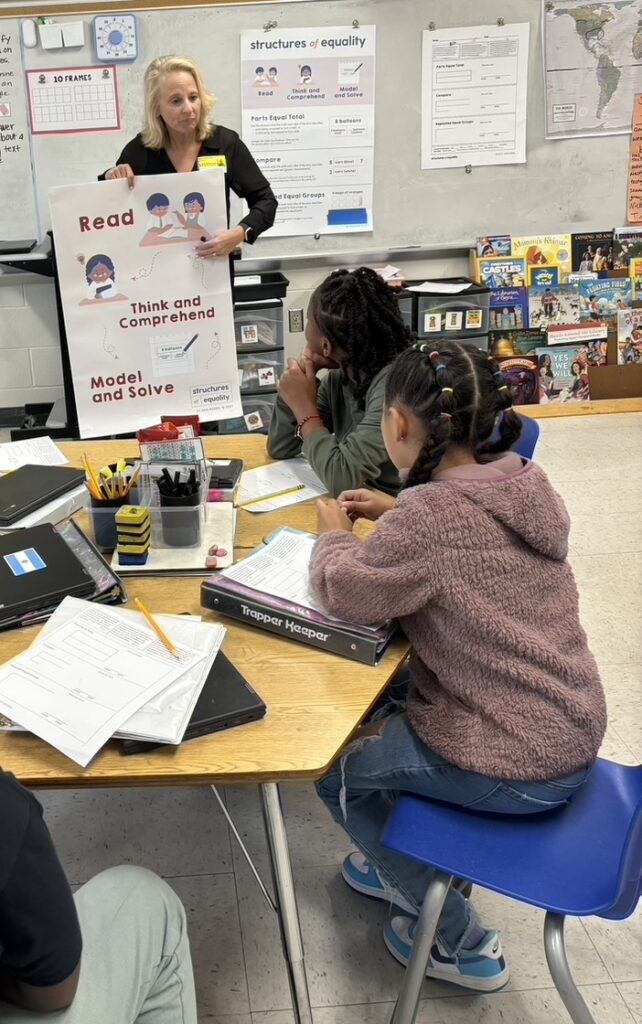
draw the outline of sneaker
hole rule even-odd
[[[399,893],[390,886],[381,876],[376,868],[359,852],[355,852],[345,859],[342,866],[342,877],[349,886],[359,893],[385,901],[411,914],[416,916],[417,910]]]
[[[438,940],[433,944],[425,977],[452,983],[465,988],[483,992],[490,992],[502,988],[509,979],[509,969],[504,958],[498,933],[489,930],[477,946],[471,949],[461,949],[455,957],[447,956]],[[384,930],[384,941],[390,953],[406,967],[411,955],[417,922],[416,918],[397,916],[389,921]]]

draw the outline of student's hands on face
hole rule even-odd
[[[135,184],[135,176],[130,164],[122,164],[111,168],[105,173],[105,180],[111,180],[121,178],[126,178],[130,190],[134,188]]]
[[[294,359],[289,359],[287,369],[278,382],[278,391],[284,402],[288,405],[298,421],[317,412],[317,395],[318,383],[314,366],[311,360],[304,357],[300,362]]]
[[[338,503],[342,511],[353,521],[361,518],[374,521],[395,505],[395,499],[389,496],[373,492],[365,489],[343,491],[339,496]]]
[[[318,520],[317,527],[319,535],[338,530],[348,532],[352,532],[353,526],[352,522],[342,509],[337,501],[331,499],[326,501],[318,500],[316,504]]]

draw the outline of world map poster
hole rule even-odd
[[[631,129],[634,95],[642,91],[642,0],[612,0],[608,2],[587,2],[583,0],[543,0],[543,41],[546,99],[546,136],[551,138],[628,133]]]

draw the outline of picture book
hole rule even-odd
[[[591,281],[580,281],[579,288],[580,320],[585,321],[592,320],[596,321],[615,317],[619,309],[630,308],[632,301],[632,288],[631,279],[626,277]]]
[[[557,287],[561,282],[561,273],[558,264],[532,265],[528,264],[526,268],[528,287]]]
[[[619,365],[626,365],[634,363],[642,363],[642,309],[620,310],[617,315],[617,348]]]
[[[594,232],[572,233],[571,238],[572,270],[579,272],[600,272],[613,269],[614,254],[613,249],[613,230],[601,232]]]
[[[561,285],[555,288],[543,287],[534,287],[529,290],[529,328],[545,329],[552,324],[564,324],[575,323],[579,321],[579,301],[577,288],[569,285]]]
[[[486,236],[477,239],[477,255],[480,258],[495,257],[505,257],[511,255],[511,240],[510,236]]]
[[[560,403],[585,401],[590,398],[588,371],[588,357],[584,346],[562,346],[537,349],[537,356],[539,376],[539,403]]]
[[[480,258],[478,262],[479,279],[481,284],[491,289],[508,288],[517,288],[525,286],[525,262],[523,258],[516,259],[512,257],[490,257],[488,258]]]
[[[583,345],[593,341],[608,341],[608,324],[603,321],[591,321],[572,325],[550,325],[547,331],[547,345]]]
[[[526,288],[501,288],[490,292],[489,330],[522,329],[528,327],[528,292]]]
[[[574,271],[568,275],[566,283],[577,287],[581,281],[594,280],[598,280],[598,274],[591,271]]]
[[[632,258],[642,258],[642,227],[625,227],[615,229],[613,242],[614,250],[614,269],[628,269],[629,263]]]
[[[556,234],[554,235],[535,235],[512,237],[512,255],[524,257],[528,265],[545,265],[556,264],[561,268],[562,280],[572,270],[571,259],[571,234]]]
[[[496,360],[514,356],[529,355],[534,355],[537,348],[547,345],[547,337],[545,332],[534,329],[529,330],[500,331],[491,333],[491,354]]]
[[[642,299],[642,257],[640,258],[633,258],[630,262],[629,266],[630,276],[632,282],[633,300],[637,300]]]
[[[517,356],[499,360],[499,367],[510,389],[512,400],[515,405],[539,404],[538,365],[537,356]]]

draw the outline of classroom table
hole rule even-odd
[[[405,659],[409,645],[401,638],[394,640],[377,667],[364,666],[223,618],[227,629],[223,650],[267,704],[268,716],[248,729],[234,729],[194,740],[180,747],[126,757],[110,742],[85,770],[34,736],[0,733],[0,765],[29,787],[204,785],[254,783],[259,786],[275,896],[271,902],[278,915],[297,1024],[311,1024],[312,1020],[299,920],[278,783],[289,780],[316,780],[321,778]],[[207,619],[217,617],[199,607],[200,578],[162,578],[126,579],[125,583],[130,599],[139,596],[153,613],[200,613]],[[273,513],[255,514],[239,508],[235,551],[239,557],[259,544],[265,536],[282,524],[314,532],[316,523],[315,504],[303,503]],[[208,458],[243,458],[246,469],[268,463],[264,436],[206,437],[205,447]],[[134,440],[59,443],[71,465],[80,466],[83,451],[95,468],[139,452]],[[0,664],[25,649],[35,636],[39,626],[0,633]]]

